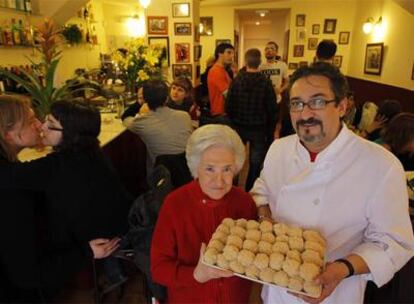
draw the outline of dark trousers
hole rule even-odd
[[[262,127],[254,127],[236,126],[236,130],[245,145],[249,141],[249,169],[247,178],[245,186],[245,190],[248,191],[252,188],[255,181],[260,174],[264,160],[268,147],[268,143],[267,134],[266,130]]]

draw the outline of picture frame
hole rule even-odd
[[[349,31],[339,32],[338,44],[346,45],[349,44],[350,33]]]
[[[202,55],[202,45],[194,45],[194,61],[197,62],[199,61]]]
[[[293,57],[303,57],[304,53],[304,45],[294,45],[293,53]]]
[[[320,32],[320,24],[313,24],[312,27],[312,34],[314,35],[318,35]]]
[[[224,43],[232,44],[231,43],[231,39],[216,39],[215,44],[216,47],[221,44]]]
[[[308,38],[308,47],[307,45],[308,50],[316,50],[317,48],[318,42],[318,38]]]
[[[336,30],[336,27],[337,19],[325,19],[324,22],[324,28],[323,33],[326,34],[334,34]]]
[[[164,63],[168,66],[170,66],[170,54],[169,41],[169,37],[161,37],[157,36],[153,37],[149,36],[148,39],[148,45],[152,46],[153,45],[158,45],[162,47],[163,51],[163,52],[161,56],[162,65],[164,66]]]
[[[364,74],[381,75],[383,57],[384,47],[384,43],[370,43],[366,45],[365,63],[364,66]]]
[[[173,18],[190,17],[190,3],[172,3],[172,14]]]
[[[201,36],[212,36],[213,34],[213,17],[200,17],[200,23],[199,27],[200,29],[199,31]]]
[[[199,25],[195,24],[194,27],[194,42],[199,43],[200,41],[200,29]]]
[[[296,42],[301,43],[305,43],[306,39],[306,30],[303,26],[302,28],[297,28],[296,31]]]
[[[288,65],[288,69],[294,70],[298,69],[299,65],[300,64],[296,63],[290,62]]]
[[[172,66],[172,70],[173,78],[175,79],[179,77],[186,77],[192,79],[192,64],[173,64]]]
[[[307,67],[308,66],[308,62],[306,61],[300,61],[299,63],[299,67]]]
[[[192,32],[192,24],[189,22],[178,22],[174,23],[174,34],[178,36],[191,36]]]
[[[306,15],[304,14],[297,14],[296,17],[296,26],[305,26]]]
[[[337,68],[341,68],[342,64],[343,56],[341,55],[335,55],[333,59],[333,66],[334,64]]]
[[[148,35],[168,35],[168,17],[166,16],[148,16],[147,19],[148,31]]]
[[[175,62],[178,63],[190,63],[190,43],[175,43]]]

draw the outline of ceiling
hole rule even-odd
[[[266,3],[281,1],[283,0],[200,0],[201,7],[202,6],[233,6],[244,5]]]

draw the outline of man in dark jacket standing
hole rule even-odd
[[[230,86],[226,102],[226,112],[231,121],[244,143],[249,142],[249,170],[245,188],[247,192],[251,189],[255,180],[259,175],[268,146],[272,142],[276,118],[277,107],[276,98],[271,81],[267,77],[260,73],[259,66],[261,62],[261,52],[257,49],[250,49],[245,53],[246,71],[241,73],[235,78]]]

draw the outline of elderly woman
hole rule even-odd
[[[153,280],[167,287],[168,293],[168,302],[175,303],[191,302],[196,303],[247,302],[249,298],[251,285],[248,281],[235,277],[231,277],[233,273],[212,268],[200,263],[206,245],[216,228],[224,218],[228,217],[236,219],[241,218],[252,219],[256,217],[256,210],[255,205],[251,197],[241,189],[233,186],[233,177],[241,170],[245,157],[244,146],[236,132],[227,126],[221,125],[206,125],[196,130],[189,139],[186,149],[186,156],[189,168],[195,180],[169,194],[166,199],[160,212],[157,224],[154,232],[151,251],[151,268]]]

